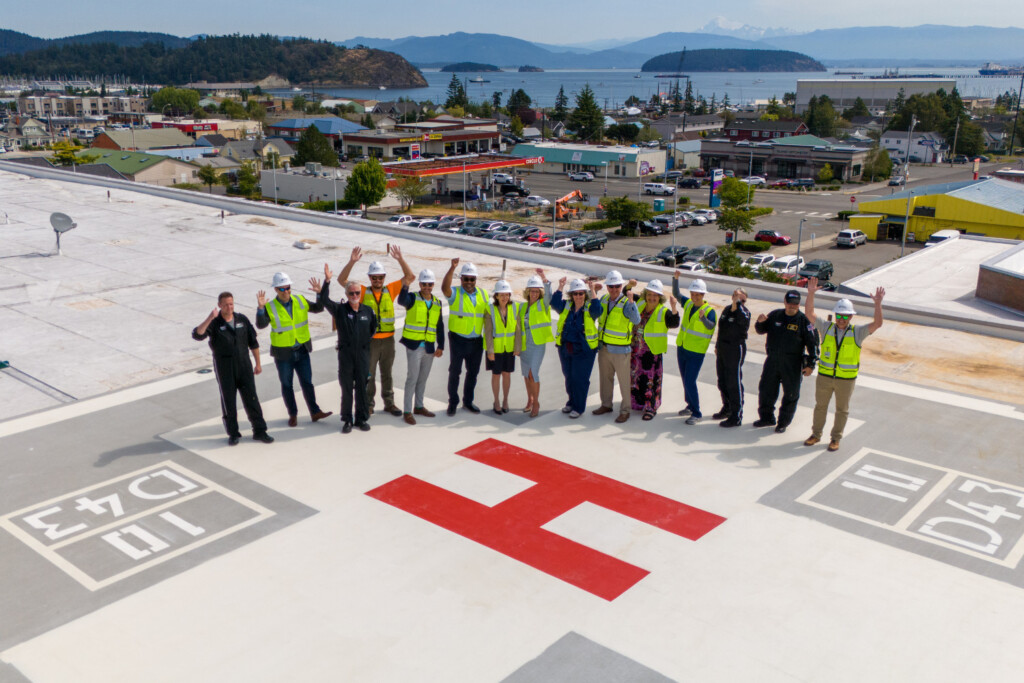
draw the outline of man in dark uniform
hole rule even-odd
[[[720,427],[735,427],[740,425],[742,421],[743,400],[742,367],[745,359],[746,343],[750,322],[750,312],[745,306],[747,295],[744,289],[738,288],[733,292],[731,305],[724,308],[719,317],[718,332],[715,349],[716,359],[717,380],[722,400],[722,409],[712,417],[721,421]]]
[[[253,430],[253,439],[271,444],[274,440],[268,433],[256,391],[254,376],[262,371],[256,330],[245,316],[234,312],[233,294],[224,291],[218,298],[218,305],[199,326],[193,329],[192,336],[197,341],[208,339],[213,354],[214,368],[221,394],[222,417],[229,439],[229,445],[235,446],[241,437],[237,419],[236,392],[241,395],[244,408]],[[249,359],[250,349],[255,363],[255,370]]]
[[[325,263],[325,280],[322,285],[314,278],[310,283],[312,290],[317,293],[317,305],[323,307],[333,316],[338,336],[338,374],[342,392],[341,419],[343,424],[342,433],[351,433],[353,425],[353,394],[355,399],[354,425],[363,431],[370,431],[367,421],[369,416],[366,388],[369,376],[370,354],[370,341],[377,329],[376,317],[370,307],[361,305],[362,287],[353,281],[346,284],[346,302],[336,303],[329,299],[329,287],[332,274]]]
[[[754,428],[776,425],[775,432],[784,433],[795,413],[800,391],[802,377],[812,374],[818,355],[818,342],[814,325],[799,308],[801,298],[798,291],[790,290],[784,297],[785,309],[776,309],[766,316],[761,313],[755,324],[755,330],[758,334],[767,335],[766,346],[767,357],[764,364],[759,386],[759,419],[753,423]],[[777,422],[774,413],[781,383],[783,395]]]

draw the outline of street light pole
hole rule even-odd
[[[909,181],[909,164],[911,143],[913,130],[917,122],[916,116],[912,114],[912,118],[908,134],[907,150],[904,162],[904,184]]]
[[[604,196],[607,196],[608,171],[609,161],[603,161],[602,164],[604,167],[605,172],[604,187]]]
[[[338,201],[337,184],[337,169],[334,169],[333,173],[334,199],[334,209],[333,214],[337,215],[338,206],[337,205]],[[276,201],[276,194],[275,196],[275,203]]]
[[[909,191],[907,201],[907,205],[904,226],[903,225],[901,244],[900,257],[902,258],[904,254],[910,212],[911,210],[911,202],[913,195],[913,191]]]
[[[463,163],[463,172],[462,176],[463,182],[463,190],[462,195],[464,218],[464,225],[467,217],[466,202],[466,163],[464,158]]]
[[[797,262],[799,263],[801,249],[802,243],[802,232],[804,224],[806,219],[802,218],[799,223],[798,240],[798,247],[796,255],[797,257]]]
[[[673,213],[672,222],[674,224],[677,219],[678,207],[678,187],[679,177],[677,176],[674,183],[675,189],[673,195]],[[675,234],[678,227],[674,225],[673,224],[672,235],[673,258],[675,258],[675,252],[674,248],[675,244]]]
[[[750,195],[751,183],[750,179],[752,175],[752,158],[753,150],[751,147],[750,151],[750,155],[748,165],[748,171],[747,184],[748,188],[747,195],[747,200],[746,202],[749,208],[750,199]]]

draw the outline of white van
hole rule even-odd
[[[787,274],[785,273],[795,274],[805,266],[805,259],[794,255],[780,256],[768,263],[766,267],[776,271],[779,274]]]
[[[939,230],[928,237],[925,243],[925,247],[934,245],[948,240],[957,239],[962,235],[958,230],[952,229],[946,229],[944,230]]]
[[[509,183],[514,183],[515,179],[514,175],[510,174],[502,173],[498,172],[492,174],[492,180],[493,184],[498,185]]]
[[[643,186],[644,193],[650,195],[658,194],[663,195],[672,195],[675,191],[674,186],[668,185],[661,183],[645,183]]]

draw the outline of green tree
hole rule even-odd
[[[337,166],[339,162],[337,155],[330,140],[321,133],[314,124],[307,126],[300,136],[296,144],[296,153],[293,159],[294,165],[301,166],[308,162],[318,162],[325,166]]]
[[[833,170],[830,164],[826,163],[818,172],[817,177],[818,182],[822,184],[828,184],[833,180],[834,176]]]
[[[495,91],[492,93],[492,97],[491,101],[493,110],[497,111],[502,108],[502,91]]]
[[[621,143],[627,143],[635,141],[641,130],[631,123],[622,123],[608,126],[605,131],[606,137],[613,139]]]
[[[183,88],[168,87],[160,88],[151,98],[151,110],[164,114],[165,108],[170,116],[181,116],[189,114],[198,108],[200,93],[195,90]]]
[[[246,114],[249,119],[255,121],[259,124],[261,135],[265,125],[267,116],[266,106],[251,98],[246,104]]]
[[[303,112],[305,108],[308,103],[308,101],[302,94],[298,94],[292,97],[292,110],[299,112]]]
[[[490,101],[485,101],[480,104],[479,113],[482,118],[490,118],[493,114],[492,106]]]
[[[250,161],[245,161],[237,172],[237,185],[239,193],[246,197],[252,197],[258,193],[260,182],[255,170],[253,163]]]
[[[620,198],[607,199],[603,203],[605,213],[608,219],[618,221],[623,228],[635,234],[638,228],[638,223],[652,218],[653,214],[652,206],[644,202],[636,202],[624,196]]]
[[[747,183],[742,182],[735,178],[729,177],[725,177],[719,189],[719,196],[723,206],[731,208],[736,208],[747,204],[748,196],[752,200],[754,196],[755,188]]]
[[[280,159],[280,154],[277,152],[271,151],[266,153],[265,157],[263,159],[263,168],[272,169],[281,168]]]
[[[327,110],[323,106],[321,102],[317,101],[308,102],[305,107],[305,113],[315,115],[326,114]]]
[[[519,115],[521,110],[530,108],[532,104],[532,100],[524,90],[520,89],[515,89],[510,95],[506,103],[506,107],[510,116],[514,116]]]
[[[69,141],[60,141],[52,144],[53,157],[49,160],[56,165],[61,166],[69,166],[87,164],[94,162],[100,155],[96,153],[77,154],[84,147]]]
[[[402,211],[407,207],[411,207],[417,199],[428,193],[430,187],[430,183],[427,179],[414,176],[409,176],[401,175],[396,178],[395,185],[390,191],[400,200]]]
[[[513,115],[509,123],[509,129],[512,134],[516,136],[521,136],[523,133],[524,127],[523,123],[517,115]]]
[[[469,102],[465,89],[457,74],[453,73],[452,78],[449,84],[447,92],[447,96],[444,107],[447,110],[453,107],[461,107],[465,109]]]
[[[202,182],[208,186],[208,192],[212,194],[212,185],[219,183],[219,175],[212,165],[207,164],[201,166],[198,172],[198,177]]]
[[[868,177],[873,183],[876,179],[882,179],[887,178],[891,175],[892,167],[892,162],[886,149],[880,148],[877,144],[868,151],[862,171],[862,177]]]
[[[683,99],[683,110],[689,114],[696,114],[696,101],[692,84],[692,83],[688,78]]]
[[[575,131],[578,140],[600,140],[602,136],[604,115],[597,104],[595,95],[587,82],[576,97],[576,106],[568,118],[568,126]]]
[[[560,86],[558,94],[556,97],[554,109],[550,117],[553,121],[565,122],[569,114],[568,109],[568,99],[564,92],[564,86]],[[627,105],[629,104],[629,100],[627,100]]]
[[[625,101],[625,107],[637,107],[642,105],[642,100],[635,95],[630,95]]]
[[[734,277],[751,279],[753,275],[751,268],[743,263],[734,246],[730,244],[718,248],[719,259],[715,267],[716,272],[727,276]]]
[[[742,209],[726,207],[722,209],[717,225],[719,230],[730,231],[735,235],[742,233],[748,233],[752,231],[754,227],[754,219],[749,212]]]
[[[808,103],[808,107],[804,115],[804,121],[808,126],[810,134],[820,137],[829,137],[835,135],[837,115],[829,97],[823,94],[821,97],[812,96]]]
[[[386,196],[386,176],[383,168],[375,157],[369,160],[356,164],[348,180],[345,190],[345,201],[353,205],[358,205],[364,207],[364,218],[368,207],[376,205]]]
[[[796,101],[796,92],[787,92],[783,94],[782,103],[786,106],[791,107],[795,107]]]
[[[375,124],[371,115],[369,112],[366,112],[363,118],[362,117],[361,125],[368,129],[372,130],[376,128]]]
[[[649,142],[660,141],[662,138],[661,134],[655,129],[651,127],[650,123],[645,121],[642,129],[639,130],[636,139],[641,142]]]
[[[858,96],[851,107],[843,111],[842,116],[845,119],[849,120],[853,117],[860,116],[869,116],[870,113],[863,99]]]
[[[224,99],[219,106],[220,113],[233,120],[238,119],[245,119],[248,117],[248,113],[244,107],[236,101],[228,99]]]

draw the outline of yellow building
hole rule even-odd
[[[869,239],[901,239],[905,221],[908,241],[923,241],[938,230],[955,229],[963,233],[1009,239],[1024,240],[1024,185],[994,178],[917,187],[894,194],[883,199],[860,202],[860,214],[850,217],[850,227],[865,232]]]

